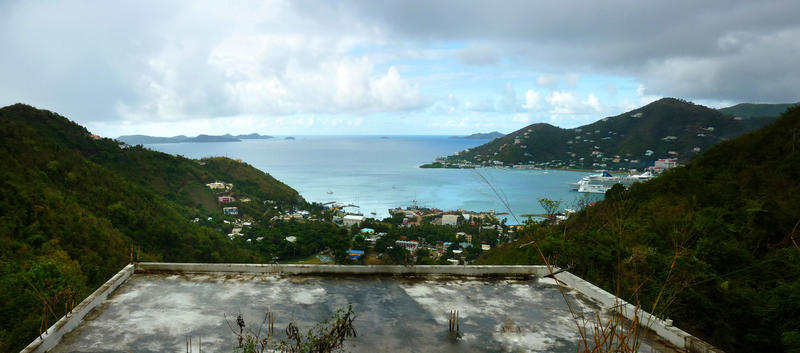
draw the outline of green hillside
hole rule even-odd
[[[251,166],[225,158],[214,158],[197,161],[135,147],[124,146],[113,140],[95,138],[84,128],[57,114],[19,104],[0,109],[0,179],[3,183],[0,192],[0,351],[18,351],[37,335],[45,306],[50,326],[63,314],[68,303],[77,303],[128,263],[132,246],[141,260],[189,262],[265,262],[270,260],[252,249],[230,241],[222,232],[190,221],[196,216],[222,215],[215,194],[203,184],[217,180],[234,184],[232,195],[254,199],[244,209],[260,214],[274,205],[287,209],[305,203],[296,191]],[[273,200],[268,207],[261,200]]]
[[[559,225],[532,225],[526,228],[519,241],[493,250],[482,257],[479,262],[485,264],[529,264],[541,262],[532,240],[554,264],[562,267],[572,264],[572,272],[630,301],[641,303],[644,309],[674,319],[676,325],[730,352],[798,351],[800,345],[800,184],[800,108],[793,108],[769,126],[714,146],[684,167],[669,171],[659,178],[632,186],[629,190],[613,189],[606,194],[606,199],[581,211]]]
[[[680,163],[685,163],[717,143],[763,126],[775,120],[771,117],[752,119],[735,119],[716,110],[677,99],[666,98],[617,116],[602,119],[594,123],[571,129],[565,129],[542,123],[534,124],[482,145],[439,160],[441,164],[462,166],[481,165],[534,165],[538,167],[563,168],[627,170],[633,168],[641,169],[652,165],[655,160],[661,158],[678,158]]]
[[[718,109],[722,114],[729,116],[744,118],[769,117],[779,116],[785,112],[788,108],[798,105],[798,103],[776,104],[763,104],[742,103],[729,107]]]

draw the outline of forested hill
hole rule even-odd
[[[463,151],[438,161],[444,165],[535,165],[540,167],[626,170],[632,168],[640,169],[652,165],[654,160],[661,158],[678,158],[680,163],[685,163],[710,147],[722,141],[761,127],[775,120],[775,117],[747,118],[727,116],[714,109],[673,98],[664,98],[640,108],[573,129],[565,129],[542,123],[531,125],[480,146]]]
[[[749,118],[760,117],[770,117],[779,116],[789,108],[795,106],[800,105],[800,103],[778,104],[763,104],[741,103],[733,106],[719,109],[722,114],[733,117]]]
[[[116,141],[94,137],[84,128],[55,113],[18,104],[0,109],[0,260],[0,351],[18,351],[35,337],[40,324],[44,297],[55,311],[48,314],[50,325],[64,313],[65,304],[73,300],[76,304],[129,262],[130,248],[134,247],[141,260],[196,262],[266,262],[257,253],[233,243],[220,231],[191,222],[192,218],[222,215],[221,206],[216,203],[216,195],[203,184],[219,180],[233,184],[232,196],[253,199],[247,205],[241,204],[242,211],[263,213],[269,210],[261,201],[272,200],[268,207],[290,208],[306,203],[296,191],[266,174],[246,164],[224,158],[211,158],[198,161],[147,150],[140,146],[127,147]]]
[[[532,241],[558,266],[573,265],[572,272],[632,302],[640,302],[645,309],[674,319],[677,326],[701,337],[728,352],[800,351],[800,219],[800,108],[792,108],[774,123],[762,129],[714,146],[684,167],[674,169],[651,181],[633,185],[629,190],[611,189],[604,200],[577,213],[561,224],[550,227],[541,225],[529,226],[519,241],[493,250],[479,260],[484,264],[522,264],[541,263]]]

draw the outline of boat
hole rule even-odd
[[[620,184],[626,187],[630,186],[634,183],[648,180],[653,178],[655,176],[648,171],[642,174],[625,176],[615,176],[606,171],[603,171],[599,174],[595,174],[584,177],[579,181],[575,183],[568,183],[572,189],[577,189],[578,192],[585,193],[604,193],[610,189],[616,184]]]
[[[334,191],[327,191],[327,195],[328,193],[329,195],[334,193],[332,192]]]

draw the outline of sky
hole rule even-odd
[[[691,0],[659,1],[414,0],[268,1],[22,1],[0,0],[0,106],[21,102],[57,112],[105,137],[138,134],[161,136],[258,132],[274,135],[353,134],[465,134],[494,131],[508,133],[540,121],[569,129],[640,107],[662,97],[676,97],[717,108],[742,102],[781,103],[800,101],[800,1]]]

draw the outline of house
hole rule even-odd
[[[347,215],[343,217],[343,222],[344,226],[349,227],[353,226],[354,225],[358,225],[363,221],[365,217],[360,215]]]
[[[375,233],[375,230],[371,228],[363,228],[359,231],[362,233],[367,234],[371,234]]]
[[[365,254],[363,250],[359,250],[349,249],[347,251],[348,259],[355,260],[356,260]]]
[[[223,209],[223,213],[226,215],[237,215],[238,213],[238,208],[236,207],[224,207]]]
[[[218,198],[218,202],[221,203],[228,203],[235,202],[235,198],[234,198],[231,196],[219,196]]]
[[[223,189],[224,190],[229,190],[233,188],[233,184],[216,181],[216,182],[206,184],[206,186],[213,190]]]
[[[457,225],[458,217],[458,215],[451,215],[447,214],[449,215],[443,215],[442,218],[442,225],[446,225],[455,226]]]
[[[289,237],[285,237],[285,240],[292,243],[295,243],[297,239],[296,236],[287,236]]]
[[[673,168],[677,166],[677,159],[673,158],[667,158],[663,159],[659,159],[654,162],[654,168],[657,169],[668,169]]]
[[[486,251],[490,250],[491,249],[491,245],[483,243],[481,245],[481,250]]]
[[[402,247],[407,250],[411,252],[413,252],[419,247],[419,243],[416,241],[410,241],[398,240],[394,243],[398,246]]]

